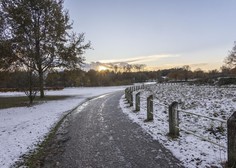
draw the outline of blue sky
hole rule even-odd
[[[234,41],[236,40],[236,24],[235,20],[236,14],[236,0],[113,0],[65,0],[65,8],[69,10],[70,17],[74,22],[74,30],[77,32],[84,32],[87,40],[90,40],[94,49],[86,52],[85,56],[88,63],[97,61],[106,62],[128,61],[132,63],[144,63],[150,67],[159,68],[164,68],[189,65],[194,69],[198,67],[205,70],[219,68],[223,63],[224,58],[228,55],[228,51],[232,49]]]

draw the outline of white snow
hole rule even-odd
[[[175,101],[179,102],[179,109],[198,114],[226,121],[231,114],[236,110],[236,88],[225,88],[205,86],[193,86],[177,84],[178,85],[158,85],[152,86],[146,89],[133,92],[133,95],[140,91],[141,91],[141,108],[140,112],[134,112],[134,107],[129,107],[124,97],[124,95],[120,101],[120,105],[124,113],[128,115],[132,121],[138,123],[145,130],[161,143],[168,149],[182,162],[184,166],[189,168],[202,167],[209,167],[213,166],[218,167],[222,167],[222,163],[225,163],[227,159],[227,150],[223,148],[201,139],[185,132],[181,131],[179,138],[173,139],[167,136],[169,130],[168,117],[168,105]],[[226,124],[217,121],[213,121],[202,117],[190,115],[180,112],[180,128],[193,132],[198,135],[223,146],[227,148],[227,133]],[[154,120],[151,122],[143,122],[146,118],[147,98],[150,95],[154,95]],[[223,128],[222,132],[217,131],[218,127]],[[214,130],[215,135],[209,130]]]
[[[162,105],[168,105],[175,101],[180,103],[179,108],[190,112],[223,120],[227,120],[230,115],[236,110],[236,88],[230,88],[208,87],[181,85],[157,85],[141,91],[141,111],[134,113],[134,107],[128,107],[127,103],[123,96],[120,102],[123,112],[127,114],[133,121],[139,124],[145,130],[161,143],[175,155],[182,162],[184,166],[189,168],[202,167],[222,167],[222,165],[227,159],[227,153],[226,149],[220,147],[210,143],[190,134],[180,131],[180,138],[174,139],[167,136],[169,127],[168,122],[168,108]],[[4,109],[0,110],[0,168],[8,168],[18,160],[21,155],[26,153],[30,150],[35,149],[36,145],[41,142],[51,129],[62,117],[79,104],[88,98],[108,93],[119,90],[124,90],[125,87],[96,87],[92,88],[67,88],[61,91],[47,91],[45,95],[69,95],[73,97],[64,100],[50,101],[30,107],[23,107]],[[188,115],[180,112],[180,127],[227,147],[227,139],[226,124],[222,124],[217,121],[213,121],[200,117]],[[149,94],[154,94],[154,121],[150,122],[143,122],[146,118],[146,110],[147,98]],[[25,96],[24,93],[16,92],[11,92],[7,93],[0,93],[0,96]],[[216,135],[212,134],[209,129],[216,131],[218,127],[224,128],[223,133],[216,132]],[[137,90],[133,94],[137,93]]]
[[[53,101],[44,102],[43,104],[37,105],[30,107],[21,107],[4,109],[0,110],[0,168],[8,168],[18,160],[21,155],[26,153],[30,150],[35,149],[36,145],[42,141],[48,133],[53,126],[66,114],[72,109],[78,106],[82,102],[88,98],[120,90],[124,90],[123,86],[119,87],[95,87],[87,88],[89,87],[79,88],[67,88],[63,90],[59,91],[48,91],[44,94],[49,95],[69,95],[74,97],[63,100]],[[6,93],[0,93],[0,96],[25,96],[24,93],[18,92],[10,92]]]

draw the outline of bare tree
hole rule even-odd
[[[236,66],[236,42],[234,42],[234,45],[231,51],[229,51],[229,55],[224,59],[226,60],[224,60],[227,65],[231,68],[235,68]]]
[[[136,68],[136,71],[140,72],[142,70],[147,66],[144,64],[134,64],[133,66],[135,70]]]
[[[131,72],[133,68],[134,67],[130,64],[127,64],[126,68],[127,72]]]
[[[186,82],[189,78],[189,76],[190,70],[191,70],[189,65],[184,65],[182,68],[184,72],[183,76],[184,74],[184,79]]]

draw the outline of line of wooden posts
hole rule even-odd
[[[236,112],[234,112],[229,118],[227,121],[227,136],[228,140],[227,144],[228,160],[228,167],[232,167],[236,168]],[[173,102],[169,107],[169,131],[168,135],[176,138],[179,136],[180,129],[179,131],[179,117],[178,104],[177,102]],[[125,89],[125,97],[128,102],[132,107],[133,105],[133,92],[141,89],[145,89],[147,87],[144,85],[139,85],[141,86],[136,86],[130,87]],[[152,121],[153,119],[153,114],[154,110],[153,103],[153,95],[151,95],[147,97],[147,117],[145,121]],[[141,91],[135,94],[135,111],[140,111],[140,97]]]

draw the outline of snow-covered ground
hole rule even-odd
[[[178,85],[158,85],[141,91],[141,111],[134,113],[134,107],[127,107],[127,103],[123,96],[120,102],[123,111],[135,122],[139,124],[150,134],[167,148],[170,149],[175,156],[182,161],[184,166],[189,168],[202,167],[212,167],[210,166],[222,167],[222,163],[227,160],[227,154],[226,149],[210,143],[190,134],[180,131],[180,138],[174,139],[167,136],[168,132],[168,107],[162,105],[168,105],[175,101],[179,102],[179,108],[190,112],[225,120],[236,110],[236,88],[226,88],[198,86]],[[55,124],[69,111],[88,98],[108,93],[119,90],[124,90],[125,87],[97,87],[95,88],[67,88],[61,91],[49,91],[44,94],[49,95],[71,95],[72,97],[64,100],[50,101],[31,107],[26,107],[12,108],[0,110],[0,168],[7,168],[16,161],[18,160],[21,155],[35,148],[37,144],[41,142]],[[227,145],[226,125],[217,121],[213,121],[199,117],[185,114],[180,112],[180,128],[185,129],[208,139],[226,147]],[[154,96],[154,121],[150,122],[143,122],[146,118],[146,98],[153,93]],[[13,92],[9,93],[0,93],[0,96],[25,96],[24,93]],[[132,94],[137,93],[137,91]]]
[[[66,114],[72,109],[88,98],[120,90],[124,90],[124,86],[121,87],[111,87],[71,88],[67,88],[63,90],[59,91],[48,91],[44,94],[49,95],[68,95],[73,97],[63,100],[53,101],[49,101],[42,104],[37,105],[30,107],[24,107],[12,108],[4,109],[0,110],[0,168],[7,168],[19,159],[20,156],[35,148],[37,144],[41,142],[45,137],[53,126]],[[10,92],[6,93],[0,93],[0,96],[25,96],[24,93],[18,92]]]
[[[141,91],[141,108],[140,112],[134,112],[134,107],[129,107],[124,97],[120,100],[120,104],[123,110],[133,121],[137,123],[150,134],[167,148],[182,162],[184,166],[189,168],[202,167],[222,167],[222,165],[227,159],[227,151],[224,147],[227,147],[227,133],[226,124],[218,121],[213,121],[203,117],[195,116],[181,112],[179,113],[180,123],[180,128],[187,131],[190,131],[198,135],[223,146],[223,147],[220,147],[181,130],[179,138],[173,139],[167,136],[169,130],[168,119],[168,105],[175,101],[179,102],[179,106],[178,108],[189,112],[219,119],[220,120],[226,121],[231,114],[236,110],[236,88],[226,88],[203,86],[193,86],[177,84],[178,85],[157,85]],[[147,97],[150,95],[154,95],[154,120],[151,122],[142,122],[146,119]],[[134,95],[139,91],[136,91],[132,94]]]

